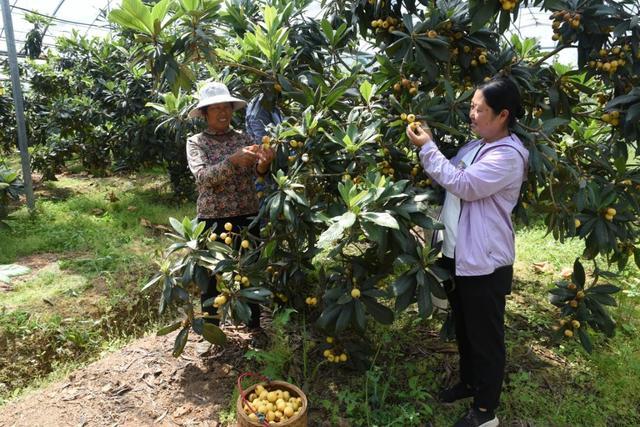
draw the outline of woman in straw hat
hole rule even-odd
[[[207,127],[204,131],[189,138],[186,147],[189,167],[195,178],[198,191],[197,216],[200,221],[205,221],[208,228],[216,226],[222,234],[224,225],[228,223],[232,224],[234,233],[248,226],[258,211],[259,205],[254,182],[256,177],[267,173],[274,156],[273,152],[254,144],[248,136],[230,127],[233,112],[246,107],[246,102],[230,95],[228,88],[223,83],[213,82],[205,85],[200,91],[198,104],[189,112],[189,117],[201,117],[206,121]],[[260,313],[258,304],[252,304],[249,328],[256,328],[260,326]],[[201,297],[202,302],[218,295],[214,278]],[[217,312],[212,306],[202,308],[212,316]]]

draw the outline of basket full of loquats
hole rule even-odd
[[[308,401],[301,389],[287,382],[274,380],[256,384],[244,390],[240,390],[236,405],[238,421],[237,427],[262,426],[307,427],[307,413]],[[238,383],[240,388],[240,378]]]

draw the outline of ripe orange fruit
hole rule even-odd
[[[570,330],[568,329],[564,331],[564,335],[567,337],[573,337],[573,332]]]
[[[218,296],[214,299],[214,307],[219,307],[223,305],[227,302],[227,297],[223,294]]]

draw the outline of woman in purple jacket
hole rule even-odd
[[[420,148],[419,156],[425,172],[447,191],[440,219],[445,224],[441,262],[453,275],[453,285],[448,287],[448,296],[452,309],[460,358],[460,382],[440,393],[440,400],[449,403],[473,396],[473,405],[454,427],[471,426],[493,427],[499,424],[495,411],[499,402],[505,367],[504,321],[505,297],[511,290],[515,252],[515,237],[510,215],[517,202],[521,186],[526,177],[528,152],[517,136],[509,131],[523,112],[518,87],[509,78],[496,78],[478,87],[472,99],[470,114],[471,129],[480,139],[471,141],[461,148],[456,156],[449,161],[437,148],[428,129],[407,127],[407,134],[412,143]]]

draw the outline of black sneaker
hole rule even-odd
[[[457,421],[454,425],[454,427],[495,427],[499,425],[499,422],[493,411],[481,411],[472,407],[469,410],[466,415]]]
[[[474,393],[473,388],[461,382],[460,382],[449,388],[442,390],[438,395],[440,402],[445,403],[452,403],[459,400],[471,397],[473,397]]]

